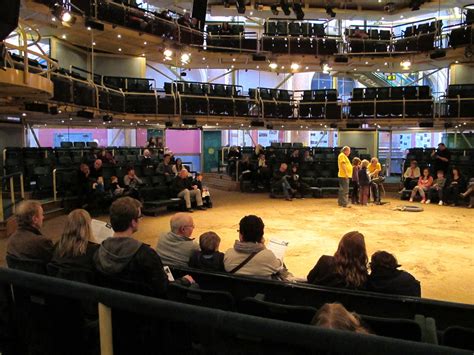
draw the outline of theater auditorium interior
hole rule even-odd
[[[0,12],[0,337],[0,355],[163,354],[472,354],[474,347],[474,3],[461,0],[2,0]]]

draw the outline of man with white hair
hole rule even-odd
[[[43,235],[40,230],[43,224],[44,214],[40,202],[33,200],[25,200],[20,203],[16,209],[15,215],[18,228],[16,232],[10,236],[7,247],[7,255],[20,259],[34,260],[42,262],[46,265],[51,259],[53,251],[53,244],[51,240]]]
[[[198,185],[193,185],[188,173],[187,169],[183,169],[179,171],[178,175],[175,179],[174,184],[174,188],[178,198],[183,198],[185,202],[186,206],[186,210],[189,212],[193,212],[191,204],[191,200],[194,199],[197,205],[197,209],[202,210],[207,210],[203,205],[201,190],[196,186]]]
[[[341,151],[338,157],[338,172],[339,186],[338,205],[341,207],[351,207],[348,205],[349,201],[349,183],[352,176],[352,165],[348,157],[351,151],[350,147],[344,146]]]
[[[171,217],[170,222],[171,231],[159,237],[156,248],[156,250],[160,257],[164,265],[183,266],[188,266],[189,259],[194,252],[199,250],[198,244],[194,242],[194,238],[191,237],[195,226],[192,218],[189,214],[181,213],[177,213]]]

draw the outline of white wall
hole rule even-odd
[[[146,73],[145,64],[146,66],[146,59],[138,57],[124,57],[104,55],[94,55],[94,71],[95,73],[107,76],[117,76],[139,78],[144,78]]]
[[[454,84],[472,84],[474,81],[474,64],[453,64],[450,68],[450,77],[449,84],[453,85]]]
[[[374,131],[339,131],[338,140],[338,145],[342,147],[347,145],[351,147],[362,148],[367,147],[367,153],[373,156],[377,156],[378,152],[378,132]]]

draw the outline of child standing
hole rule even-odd
[[[358,171],[358,180],[360,192],[360,197],[359,201],[361,205],[366,206],[367,206],[369,198],[370,190],[370,178],[367,169],[369,165],[369,161],[364,159],[361,163],[361,167]]]
[[[423,168],[423,173],[420,177],[418,181],[418,185],[413,189],[409,202],[413,202],[413,200],[417,193],[419,193],[421,197],[422,198],[421,203],[425,203],[426,199],[425,197],[427,192],[432,185],[433,183],[433,179],[430,175],[429,169],[425,168],[424,170]]]
[[[224,253],[219,252],[219,247],[221,239],[215,232],[210,231],[205,233],[201,235],[199,239],[200,251],[195,251],[191,257],[188,263],[189,266],[195,268],[212,271],[224,271]]]
[[[443,191],[446,180],[443,170],[438,170],[437,173],[437,178],[433,181],[433,185],[429,188],[428,193],[428,199],[425,204],[427,204],[431,203],[431,199],[433,199],[433,196],[438,196],[439,200],[439,205],[442,206],[443,204]]]
[[[352,204],[359,204],[359,175],[358,175],[360,168],[361,161],[358,157],[354,157],[352,161],[353,171],[352,178],[351,183],[352,181],[352,186],[353,188],[351,197],[352,201]]]

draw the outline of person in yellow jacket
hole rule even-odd
[[[349,201],[349,184],[352,177],[352,165],[348,157],[349,157],[351,150],[349,146],[344,146],[341,151],[338,157],[338,172],[339,184],[338,205],[342,207],[351,207],[348,205]]]

